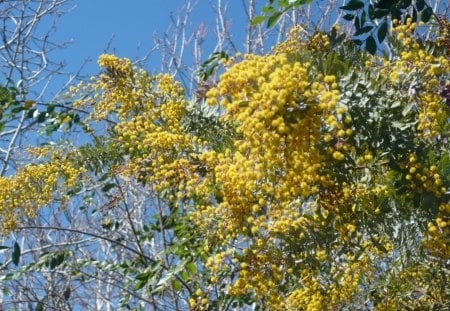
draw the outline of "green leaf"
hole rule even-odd
[[[173,283],[174,288],[176,291],[180,291],[182,288],[182,284],[177,280],[176,279]]]
[[[384,40],[386,36],[388,28],[387,21],[384,21],[383,23],[378,30],[378,32],[377,34],[379,43],[382,43]]]
[[[143,288],[147,283],[147,280],[140,280],[142,281],[138,281],[134,287],[134,290],[139,290]]]
[[[186,281],[189,279],[189,274],[185,271],[181,271],[180,275],[183,280]]]
[[[106,193],[107,192],[113,188],[117,186],[116,185],[115,183],[108,183],[104,185],[101,190]]]
[[[421,16],[421,22],[422,20],[425,24],[426,23],[430,20],[433,13],[432,8],[430,7],[428,7],[424,9]]]
[[[355,15],[351,14],[347,14],[343,16],[344,19],[348,21],[350,21],[354,19]]]
[[[276,12],[276,9],[272,6],[264,6],[262,9],[263,12],[266,13],[272,13]],[[258,17],[254,17],[257,18],[262,16],[256,16]],[[266,18],[263,15],[264,19]]]
[[[374,6],[371,4],[369,4],[368,9],[369,18],[372,20],[376,19],[375,18],[374,13]]]
[[[364,2],[357,0],[350,0],[345,6],[341,6],[340,9],[345,10],[351,11],[360,9],[364,7]]]
[[[377,45],[375,39],[371,36],[369,36],[366,40],[366,50],[373,55],[375,54],[377,49]]]
[[[5,246],[0,246],[0,251],[5,250],[10,248],[11,247]]]
[[[254,17],[251,21],[251,25],[254,26],[255,26],[262,23],[263,22],[267,19],[267,16],[258,16]]]
[[[412,0],[402,0],[401,4],[401,8],[403,9],[407,9],[412,3]]]
[[[44,309],[44,305],[40,300],[37,305],[35,310],[38,311],[43,311]]]
[[[378,19],[386,17],[389,13],[389,10],[383,9],[378,9],[374,11],[373,15],[375,19]]]
[[[392,19],[396,19],[401,20],[402,15],[402,11],[398,8],[396,6],[392,6],[390,10],[391,15]]]
[[[43,123],[46,119],[46,114],[48,113],[44,112],[43,112],[39,113],[39,114],[37,118],[37,122],[39,123]]]
[[[47,107],[46,111],[48,112],[46,113],[52,113],[55,109],[55,105],[53,104],[49,104]]]
[[[195,274],[197,272],[197,268],[195,264],[191,262],[187,264],[186,267],[188,271],[192,274]]]
[[[415,106],[415,105],[414,101],[409,101],[404,107],[402,110],[402,116],[406,116]]]
[[[357,31],[359,31],[359,30],[361,27],[359,17],[356,17],[354,20],[354,24]]]
[[[450,156],[447,154],[443,156],[439,162],[438,166],[439,172],[443,175],[445,179],[450,179]]]
[[[354,35],[357,36],[362,35],[360,34],[364,34],[372,30],[374,26],[367,26],[363,27],[357,30]]]
[[[149,279],[150,275],[150,271],[146,271],[146,272],[141,273],[136,276],[135,279],[141,281],[147,281]]]
[[[53,256],[50,262],[50,269],[54,269],[56,267],[61,265],[64,261],[65,257],[64,253],[60,252],[61,253],[56,254],[56,256]]]
[[[21,254],[21,250],[19,244],[16,242],[15,242],[13,247],[13,251],[11,255],[11,259],[13,263],[17,266],[18,266],[20,259]]]
[[[361,15],[360,22],[361,20],[361,26],[363,26],[365,24],[366,20],[366,13],[364,10]]]
[[[426,4],[425,0],[416,0],[416,7],[418,11],[422,11],[425,8]]]
[[[280,17],[281,17],[282,13],[283,12],[276,12],[268,18],[267,24],[267,28],[270,28],[274,26],[277,22]]]
[[[13,273],[8,273],[5,275],[1,276],[0,280],[7,281],[7,280],[11,280],[15,278],[15,274]]]

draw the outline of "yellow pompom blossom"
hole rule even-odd
[[[450,257],[450,203],[445,204],[441,204],[439,207],[439,213],[437,217],[434,221],[428,223],[427,233],[424,239],[424,243],[432,255],[442,259],[444,261],[448,261]]]
[[[276,53],[298,54],[300,46],[306,48],[312,52],[324,51],[328,51],[330,48],[330,42],[327,35],[322,32],[317,32],[310,36],[304,28],[299,25],[292,27],[288,34],[287,40],[278,44],[275,48]]]
[[[66,198],[66,192],[76,185],[83,170],[77,167],[66,158],[60,157],[55,152],[50,161],[38,164],[31,164],[19,169],[17,173],[13,176],[7,177],[0,177],[0,213],[1,233],[6,234],[17,226],[19,221],[25,216],[30,217],[35,217],[39,209],[53,203],[57,203],[64,205]]]
[[[417,107],[419,120],[417,128],[421,132],[423,137],[432,139],[436,137],[443,131],[447,121],[446,105],[440,94],[441,85],[448,83],[448,77],[445,78],[450,70],[450,61],[446,55],[434,56],[429,52],[413,37],[412,33],[416,28],[417,24],[408,19],[405,25],[398,25],[393,28],[393,33],[397,34],[397,39],[400,45],[398,58],[391,61],[383,71],[389,74],[391,82],[395,84],[409,83],[411,87],[416,87],[417,99],[413,98],[410,99],[417,102]],[[420,80],[425,81],[420,85],[414,85],[412,77],[420,75]]]
[[[187,134],[182,125],[182,121],[186,112],[187,102],[184,97],[184,89],[168,75],[159,75],[152,77],[145,71],[134,68],[129,60],[110,55],[102,55],[99,59],[99,65],[104,68],[105,72],[91,82],[78,86],[78,105],[89,105],[94,104],[92,118],[98,120],[105,118],[112,114],[118,118],[118,123],[114,128],[118,135],[118,145],[131,155],[130,161],[122,168],[122,172],[125,176],[130,175],[141,181],[152,183],[153,189],[158,192],[169,187],[180,189],[177,193],[178,199],[193,195],[194,186],[199,178],[195,171],[197,165],[193,165],[189,155],[203,144],[198,138]]]

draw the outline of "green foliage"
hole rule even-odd
[[[343,15],[343,20],[352,21],[354,26],[355,31],[353,35],[355,43],[361,46],[364,41],[365,49],[372,54],[376,54],[379,46],[383,44],[390,27],[390,20],[396,19],[405,23],[409,17],[415,22],[419,20],[425,23],[429,22],[434,14],[432,8],[427,4],[425,0],[418,0],[414,2],[411,0],[379,0],[372,2],[360,0],[349,0],[346,4],[340,7],[341,10],[349,12]],[[278,2],[272,1],[262,9],[263,15],[255,17],[252,21],[252,25],[257,25],[262,23],[267,20],[267,28],[273,27],[282,15],[292,9],[300,7],[313,1],[306,1],[285,1],[279,0]]]
[[[16,242],[15,241],[13,248],[13,250],[11,254],[11,260],[14,265],[18,266],[19,264],[21,254],[21,250],[19,244]]]
[[[207,60],[203,63],[200,66],[196,71],[197,74],[201,81],[207,81],[216,71],[219,65],[222,60],[228,60],[229,56],[228,55],[225,51],[218,51],[220,52],[215,52],[211,54]]]
[[[310,3],[314,0],[296,0],[292,1],[286,0],[271,0],[268,5],[264,6],[262,10],[264,15],[254,17],[251,23],[254,26],[262,23],[267,21],[266,26],[268,28],[275,26],[281,16],[285,13],[294,8],[300,7]]]
[[[377,45],[381,45],[384,41],[389,30],[389,20],[396,20],[406,22],[409,17],[414,22],[418,21],[419,17],[424,23],[429,22],[433,13],[432,8],[423,0],[416,1],[406,0],[380,0],[369,3],[358,0],[351,0],[339,9],[351,12],[345,15],[344,20],[352,21],[355,29],[354,36],[356,40],[365,40],[365,47],[368,52],[375,54],[377,50]],[[377,38],[378,42],[374,39]]]

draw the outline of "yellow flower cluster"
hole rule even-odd
[[[417,161],[416,157],[411,153],[408,158],[407,169],[407,173],[404,178],[409,182],[409,188],[419,193],[423,193],[424,191],[432,193],[437,197],[441,197],[446,191],[445,187],[442,186],[442,178],[438,171],[437,166],[426,167],[422,167],[422,164]]]
[[[414,38],[412,34],[416,28],[417,24],[408,19],[406,24],[394,27],[392,31],[397,34],[397,39],[400,45],[400,57],[393,61],[386,61],[385,64],[390,71],[389,76],[392,83],[397,84],[408,83],[414,87],[414,76],[419,77],[421,81],[426,81],[421,85],[416,87],[418,102],[417,109],[419,113],[418,118],[418,128],[424,138],[434,138],[442,132],[447,122],[447,113],[445,112],[447,108],[443,99],[440,95],[440,91],[441,83],[449,82],[441,80],[447,75],[450,70],[450,62],[445,55],[435,56],[426,51]],[[412,97],[411,100],[416,100]]]
[[[210,232],[212,243],[219,243],[224,246],[241,237],[249,245],[241,255],[235,254],[235,260],[241,267],[238,278],[230,287],[229,292],[234,295],[253,293],[258,300],[264,298],[277,310],[286,303],[285,298],[276,285],[281,284],[294,273],[288,265],[283,264],[291,254],[282,251],[278,246],[278,236],[298,232],[294,239],[307,240],[304,233],[311,229],[320,231],[326,228],[327,211],[320,210],[315,202],[310,201],[313,196],[318,195],[320,188],[334,185],[329,174],[322,175],[323,165],[330,157],[337,161],[342,161],[349,150],[345,145],[345,138],[352,135],[352,129],[345,126],[351,123],[351,118],[347,116],[345,107],[336,107],[339,96],[335,77],[331,75],[319,76],[310,75],[310,64],[290,61],[285,53],[263,56],[246,55],[242,62],[236,64],[223,74],[217,86],[208,92],[208,104],[221,104],[225,108],[224,121],[234,123],[241,138],[235,141],[234,148],[221,153],[205,152],[202,158],[211,168],[211,178],[218,189],[220,203],[216,206],[203,206],[192,219],[202,228]],[[348,281],[353,284],[349,278],[330,291],[336,293],[336,301],[346,299],[354,289],[344,290]],[[342,142],[328,153],[319,148],[325,134]],[[322,249],[315,253],[298,253],[295,260],[304,260],[312,256],[321,261],[327,260]],[[289,299],[289,305],[308,305],[298,297]],[[346,222],[347,230],[355,232],[354,225]],[[223,266],[223,262],[215,258],[215,266]],[[298,287],[306,291],[309,285],[303,284]]]
[[[371,268],[372,261],[369,258],[368,252],[360,258],[356,258],[352,255],[348,255],[345,261],[338,263],[333,263],[330,272],[329,276],[333,281],[331,282],[319,272],[305,269],[300,274],[301,284],[286,298],[285,310],[306,310],[310,311],[330,310],[334,310],[345,304],[350,302],[363,290],[361,280],[365,278],[373,278],[373,268]]]
[[[430,253],[434,256],[442,259],[444,262],[449,260],[450,256],[450,203],[445,204],[441,204],[439,207],[439,213],[437,217],[434,221],[428,223],[428,230],[426,235],[424,239],[424,243]]]
[[[199,177],[196,171],[199,163],[194,163],[191,157],[195,152],[196,148],[201,148],[202,142],[196,137],[188,134],[183,127],[183,119],[186,113],[187,102],[184,97],[184,89],[168,75],[163,74],[152,77],[145,71],[134,68],[129,60],[110,55],[101,55],[98,64],[106,70],[97,78],[93,78],[91,82],[84,84],[73,90],[79,98],[78,105],[94,105],[92,118],[98,120],[111,114],[119,120],[114,128],[118,136],[118,148],[123,148],[130,156],[130,160],[120,171],[126,176],[132,176],[143,182],[152,184],[153,190],[159,192],[170,187],[176,192],[170,199],[174,201],[193,195]]]
[[[61,158],[58,160],[54,159],[48,163],[36,164],[30,164],[19,170],[14,176],[6,177],[0,177],[0,213],[1,233],[6,234],[15,228],[20,220],[25,216],[30,217],[35,217],[39,209],[52,203],[57,202],[64,205],[67,191],[76,185],[83,170],[76,167],[66,159]]]
[[[275,53],[298,54],[301,48],[305,48],[313,52],[324,51],[328,51],[330,48],[330,42],[328,37],[325,33],[321,32],[317,32],[310,36],[309,36],[307,31],[299,25],[295,25],[297,26],[292,27],[288,34],[287,39],[279,44],[275,48]]]
[[[338,97],[338,92],[331,87],[335,77],[328,76],[322,81],[309,81],[308,70],[309,64],[288,63],[285,55],[279,54],[262,57],[248,55],[244,61],[236,65],[223,75],[217,87],[208,92],[209,103],[215,103],[218,98],[222,98],[220,103],[227,111],[224,117],[225,121],[237,122],[236,130],[243,138],[235,142],[235,150],[218,155],[219,164],[214,168],[217,181],[223,188],[224,200],[223,205],[230,205],[233,216],[241,219],[266,208],[272,203],[277,206],[298,196],[305,198],[318,191],[316,185],[320,179],[318,172],[320,168],[321,156],[316,144],[320,138],[320,131],[328,127],[331,131],[340,129],[341,125],[333,115]]]

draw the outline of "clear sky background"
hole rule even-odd
[[[133,59],[144,56],[154,45],[153,39],[155,35],[162,35],[169,26],[171,16],[176,16],[178,11],[186,4],[187,0],[74,0],[75,7],[68,13],[63,16],[57,25],[56,40],[60,42],[73,40],[71,44],[65,49],[55,52],[54,56],[67,63],[67,70],[74,72],[89,58],[90,62],[85,68],[84,73],[96,73],[98,69],[96,62],[99,55],[105,52],[105,49],[111,41],[108,51],[122,57]],[[212,35],[214,31],[214,13],[211,8],[211,2],[215,3],[218,1],[199,0],[193,12],[191,22],[187,27],[188,31],[195,31],[201,22],[205,24],[208,35]],[[227,15],[231,21],[231,26],[238,42],[243,42],[238,36],[244,33],[238,31],[239,24],[244,20],[245,13],[241,0],[231,0]],[[149,71],[156,71],[161,67],[158,53],[151,53],[149,60]],[[204,55],[205,59],[213,50],[215,41],[205,43],[206,50]]]

